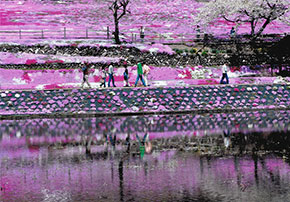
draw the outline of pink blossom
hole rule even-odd
[[[257,107],[259,105],[257,103],[253,103],[252,105],[253,107]]]
[[[34,59],[27,59],[25,63],[26,64],[28,65],[35,64],[38,62]]]

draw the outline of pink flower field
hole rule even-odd
[[[88,35],[94,37],[96,35],[90,35],[92,30],[102,31],[102,35],[106,38],[106,30],[108,25],[113,31],[113,23],[108,2],[87,0],[66,2],[67,1],[47,1],[28,0],[24,1],[0,1],[1,24],[0,30],[12,31],[17,30],[23,30],[21,40],[18,33],[0,33],[0,44],[8,44],[31,45],[44,44],[51,46],[69,45],[80,46],[104,46],[111,47],[115,45],[106,41],[88,39],[84,40],[77,40],[27,39],[34,35],[24,31],[43,30],[44,38],[63,38],[64,27],[66,27],[66,38],[76,38],[81,35],[85,36],[86,29],[90,29]],[[194,21],[196,9],[201,7],[206,3],[200,3],[193,0],[159,1],[138,0],[131,2],[130,7],[131,14],[124,17],[120,23],[120,29],[128,38],[133,33],[139,34],[140,26],[144,26],[146,38],[151,39],[164,38],[171,39],[175,42],[187,34],[196,35]],[[13,89],[46,89],[79,87],[82,80],[82,70],[71,69],[61,70],[16,70],[0,69],[0,89],[4,90]],[[218,84],[222,73],[220,67],[187,66],[179,68],[150,66],[151,71],[149,77],[151,86],[177,86]],[[125,58],[113,57],[100,57],[65,55],[56,55],[0,52],[0,64],[27,64],[64,63],[79,63],[85,61],[93,63],[116,63]],[[241,66],[241,71],[229,72],[230,84],[260,84],[285,83],[289,82],[289,78],[282,79],[273,77],[259,77],[260,72],[244,70]],[[174,54],[173,50],[168,46],[158,43],[154,44],[137,44],[125,45],[125,47],[135,46],[142,51],[159,52]],[[217,35],[228,34],[228,31],[233,25],[222,20],[219,20],[203,31]],[[284,24],[274,22],[266,29],[264,33],[282,33],[289,32],[290,27]],[[93,87],[99,87],[100,75],[98,67],[93,67],[89,79]],[[118,86],[123,86],[123,68],[116,69],[115,78]],[[136,67],[132,66],[129,69],[129,81],[131,85],[136,81]],[[239,29],[239,33],[249,33],[249,25],[242,25]]]
[[[109,9],[112,0],[0,0],[0,197],[0,201],[148,201],[285,201],[289,196],[290,174],[289,148],[290,114],[290,60],[279,51],[287,52],[284,40],[290,36],[290,26],[277,20],[269,24],[261,35],[254,30],[256,16],[267,15],[262,0],[253,6],[256,0],[130,0],[129,11],[119,22],[120,38],[113,39],[114,25],[112,13]],[[250,37],[250,24],[237,25],[237,36],[229,31],[236,25],[215,17],[230,13],[239,22],[245,19],[236,15],[245,14],[251,18],[253,33]],[[290,16],[290,0],[276,6],[277,1],[266,22],[280,18],[277,13],[283,12]],[[198,11],[213,1],[217,3],[203,13],[206,21],[211,13],[216,22],[197,21]],[[140,38],[140,27],[145,27],[145,39]],[[221,5],[230,1],[232,10]],[[146,85],[142,79],[135,87],[135,80],[144,77]],[[105,86],[100,88],[104,75],[106,75]],[[113,74],[115,82],[107,85]],[[248,7],[255,17],[247,14]],[[227,82],[221,81],[221,77],[226,77]],[[275,46],[283,44],[285,49]],[[261,6],[262,13],[257,13]]]
[[[85,56],[87,57],[82,56],[54,55],[36,54],[22,53],[18,53],[0,52],[0,64],[34,64],[39,63],[37,64],[52,63],[79,63],[85,61],[89,61],[92,63],[118,63],[120,60],[120,58],[114,57],[95,57]]]
[[[65,69],[27,70],[5,69],[0,69],[0,89],[4,90],[13,89],[42,89],[65,88],[70,88],[79,87],[82,81],[82,73],[81,69]],[[222,75],[221,68],[216,66],[212,67],[205,67],[200,65],[198,66],[190,66],[174,68],[170,67],[160,67],[150,66],[150,70],[149,78],[151,86],[176,86],[199,85],[207,85],[218,84]],[[70,54],[60,55],[39,54],[0,52],[0,64],[14,64],[18,65],[24,64],[28,65],[33,64],[60,63],[79,63],[87,61],[93,64],[98,63],[108,64],[111,63],[118,63],[125,58],[118,57],[104,57],[82,56],[68,55]],[[261,84],[282,83],[289,82],[289,78],[282,79],[274,77],[260,77],[261,72],[256,70],[250,70],[248,66],[244,66],[237,68],[233,67],[231,72],[228,73],[230,79],[230,83],[235,84]],[[160,44],[147,45],[145,44],[139,44],[135,46],[142,51],[159,52],[163,52],[169,54],[175,53],[169,46]],[[99,66],[93,66],[91,70],[89,80],[94,88],[99,87],[100,77]],[[103,43],[94,44],[94,40],[85,40],[78,43],[77,47],[86,46],[98,46],[111,47],[116,45],[103,42]],[[123,68],[115,68],[115,79],[118,87],[123,86]],[[18,40],[18,42],[12,44],[26,45],[24,44],[35,45],[39,43],[43,45],[49,45],[48,41],[30,40],[26,40],[22,41]],[[69,44],[75,44],[75,40],[52,40],[50,46],[66,46]],[[129,81],[132,86],[137,76],[136,66],[129,66]],[[124,47],[130,47],[134,45],[124,45]]]
[[[0,29],[8,31],[18,31],[13,33],[1,33],[0,38],[4,40],[18,39],[19,35],[18,30],[22,29],[22,38],[28,37],[42,37],[41,29],[43,32],[43,36],[50,38],[63,38],[64,34],[64,27],[66,27],[66,37],[70,38],[86,36],[86,29],[88,29],[88,35],[92,37],[100,36],[106,37],[107,25],[112,33],[113,27],[113,22],[111,13],[108,8],[110,4],[106,1],[83,0],[81,1],[40,1],[34,0],[18,1],[0,1],[1,23]],[[139,34],[141,25],[145,27],[145,39],[156,40],[169,39],[173,41],[179,41],[183,39],[192,39],[196,34],[194,21],[197,9],[205,4],[194,0],[165,0],[159,1],[137,0],[131,2],[129,6],[131,14],[124,17],[120,23],[120,29],[125,38],[130,39],[132,33]],[[220,20],[208,27],[202,27],[202,31],[216,35],[221,35],[228,34],[233,24],[221,20]],[[290,27],[284,24],[277,22],[272,22],[266,29],[264,33],[290,33]],[[249,33],[250,27],[248,24],[240,25],[239,33]],[[39,30],[39,33],[28,33],[32,30]],[[94,30],[98,30],[98,35]]]
[[[4,90],[11,89],[43,89],[66,88],[71,88],[80,87],[82,80],[82,71],[79,69],[41,70],[30,70],[0,69],[0,89]],[[159,67],[150,66],[151,71],[148,78],[149,78],[151,86],[177,86],[200,85],[206,85],[219,84],[221,74],[221,68],[205,67],[200,66],[183,68]],[[267,84],[278,83],[280,82],[279,78],[273,77],[238,77],[242,75],[247,75],[247,72],[237,71],[229,73],[230,81],[231,84]],[[100,84],[100,74],[99,69],[91,69],[89,80],[93,87],[97,88]],[[116,85],[120,87],[124,86],[123,74],[124,70],[123,68],[115,69],[115,75]],[[137,71],[135,66],[133,66],[128,68],[129,72],[129,83],[133,86],[137,76]],[[279,83],[289,82],[290,82],[290,78],[286,78]],[[198,74],[201,78],[194,78],[194,74]],[[255,76],[258,72],[250,74]]]

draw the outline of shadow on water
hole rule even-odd
[[[0,127],[0,201],[132,201],[287,201],[290,195],[290,163],[289,159],[290,155],[289,143],[290,133],[289,111],[269,112],[243,112],[227,114],[180,115],[131,117],[51,119],[15,120],[2,120]]]

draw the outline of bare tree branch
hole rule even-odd
[[[226,17],[227,16],[222,16],[222,19],[223,17],[226,21],[234,23],[237,22],[235,20],[231,20]]]
[[[123,11],[119,17],[116,19],[120,20],[127,12],[127,6],[129,2],[129,0],[124,0],[120,2],[121,5],[123,9]]]
[[[128,9],[127,7],[130,2],[130,0],[114,0],[109,8],[113,13],[114,18],[115,30],[113,33],[115,38],[116,43],[118,44],[122,43],[121,42],[119,38],[119,21],[122,17],[128,13],[131,13]],[[120,13],[122,14],[118,15],[118,11],[122,12]]]

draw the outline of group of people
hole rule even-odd
[[[136,87],[139,81],[140,80],[145,87],[149,85],[148,80],[148,76],[150,72],[150,67],[146,65],[143,65],[141,61],[137,63],[137,75],[136,80],[134,86]],[[114,70],[113,65],[109,65],[108,70],[107,72],[105,63],[101,68],[101,76],[100,83],[101,81],[100,87],[106,87],[106,83],[107,75],[109,75],[108,86],[109,87],[111,86],[111,82],[114,87],[116,87],[115,83],[114,74]],[[83,75],[83,81],[81,86],[83,89],[85,82],[91,89],[91,86],[88,80],[89,74],[89,63],[85,62],[83,69],[82,67]],[[228,71],[228,67],[225,63],[222,67],[222,77],[220,81],[220,84],[229,84],[229,78],[227,73]],[[128,87],[130,86],[129,81],[129,73],[127,63],[124,63],[124,70],[123,74],[124,80],[124,87]]]
[[[199,25],[198,24],[195,30],[196,30],[196,39],[200,39],[201,35],[201,29]],[[236,31],[234,27],[232,27],[229,33],[232,40],[233,38],[234,40],[234,38],[236,35]],[[205,30],[203,34],[206,35]]]
[[[101,68],[100,73],[101,71],[100,87],[106,87],[106,83],[107,75],[109,76],[108,85],[109,88],[111,86],[111,82],[114,87],[116,87],[115,82],[114,73],[114,69],[113,65],[109,65],[108,69],[107,71],[107,66],[105,63]],[[137,64],[137,77],[134,86],[136,87],[138,83],[139,79],[145,87],[149,85],[148,80],[148,76],[150,72],[150,67],[147,65],[143,65],[141,60]],[[82,81],[81,87],[83,88],[85,83],[87,84],[90,89],[92,87],[91,86],[88,80],[90,64],[88,62],[84,62],[83,65],[82,69],[83,73],[83,83]],[[123,75],[124,81],[124,87],[128,87],[130,86],[129,81],[129,74],[128,67],[126,62],[125,61],[123,65],[124,69]]]

